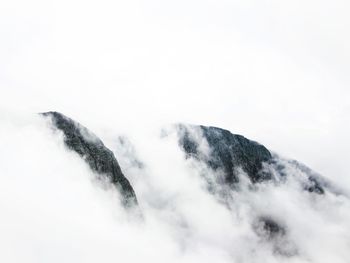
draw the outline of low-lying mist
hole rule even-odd
[[[231,262],[240,263],[283,262],[350,263],[350,178],[348,174],[350,135],[350,63],[350,1],[340,0],[327,1],[235,0],[198,1],[116,0],[82,1],[13,0],[0,2],[0,263],[117,262]],[[192,158],[187,158],[179,145],[176,132],[162,132],[163,128],[173,122],[217,126],[259,142],[287,159],[277,157],[275,164],[264,167],[273,173],[278,166],[283,166],[287,178],[264,183],[252,184],[243,172],[239,173],[240,182],[234,191],[217,184],[220,174]],[[119,192],[106,181],[101,181],[80,156],[65,146],[62,135],[36,112],[59,111],[80,122],[96,134],[115,155],[124,174],[135,190],[141,213],[127,210],[121,205]],[[324,176],[333,188],[322,194],[305,191],[306,172],[294,165],[289,158],[301,161]],[[201,150],[210,151],[205,144]],[[195,134],[200,141],[202,134]]]
[[[53,130],[49,123],[38,116],[14,115],[2,122],[0,132],[0,207],[1,215],[0,234],[0,262],[197,262],[347,262],[350,258],[350,202],[345,194],[336,194],[329,191],[322,195],[308,192],[301,188],[297,180],[302,180],[303,174],[289,163],[284,163],[290,176],[281,185],[269,182],[252,185],[243,173],[236,191],[231,191],[225,200],[208,190],[207,179],[213,176],[214,171],[194,159],[186,159],[178,144],[176,133],[169,133],[165,136],[158,127],[130,131],[130,135],[113,131],[99,132],[99,136],[114,153],[125,175],[130,181],[136,193],[142,216],[124,209],[120,203],[119,193],[106,182],[101,182],[77,154],[67,149],[63,142],[63,134]],[[262,217],[271,218],[284,228],[283,233],[273,237],[266,235],[257,220]]]

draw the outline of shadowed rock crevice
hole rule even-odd
[[[294,256],[298,254],[298,250],[294,242],[289,238],[288,234],[287,227],[276,220],[270,217],[266,216],[259,216],[253,224],[253,229],[259,238],[264,242],[268,242],[272,247],[273,252],[281,256],[288,257]]]
[[[279,236],[284,236],[286,233],[286,229],[280,224],[276,221],[269,217],[264,216],[260,216],[253,225],[253,227],[258,236],[263,237],[267,239],[273,239]]]
[[[65,145],[71,150],[75,151],[78,155],[82,157],[92,170],[100,175],[105,176],[111,183],[117,187],[121,194],[123,204],[128,207],[136,206],[138,204],[135,193],[130,183],[123,173],[112,151],[107,148],[99,138],[85,127],[62,114],[57,112],[46,112],[40,114],[50,118],[54,127],[63,132]]]

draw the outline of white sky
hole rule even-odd
[[[181,121],[220,126],[258,141],[286,156],[300,160],[329,177],[337,177],[350,182],[346,177],[349,145],[350,83],[350,34],[349,1],[276,1],[219,0],[205,1],[184,0],[176,1],[13,1],[3,1],[0,5],[0,59],[1,119],[15,111],[34,112],[56,110],[73,117],[90,127],[106,127],[117,124],[123,127],[140,127],[155,124]]]
[[[30,1],[12,0],[0,2],[0,232],[1,262],[141,262],[260,262],[262,258],[268,263],[281,262],[349,262],[350,203],[348,198],[330,193],[320,196],[301,191],[298,183],[303,174],[289,167],[289,179],[278,187],[261,184],[253,191],[241,182],[241,190],[233,193],[232,209],[228,210],[206,191],[200,173],[212,171],[185,160],[174,137],[160,139],[151,132],[158,126],[180,121],[222,127],[260,142],[284,156],[297,159],[336,182],[350,193],[350,180],[348,176],[350,116],[350,33],[349,1],[216,0],[206,1],[193,0],[163,1],[157,0],[101,1]],[[80,122],[98,135],[114,151],[123,170],[135,189],[145,220],[141,222],[133,222],[118,204],[116,192],[97,187],[91,172],[81,158],[65,148],[61,137],[51,131],[43,120],[34,117],[34,113],[51,110],[59,111]],[[280,257],[274,253],[273,244],[261,240],[250,227],[257,217],[265,214],[286,225],[291,247],[296,246],[299,253],[292,257]],[[127,134],[145,168],[140,169],[129,164],[135,156],[120,148],[116,141],[119,132]]]

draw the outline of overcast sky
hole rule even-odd
[[[283,155],[300,160],[329,177],[337,176],[347,180],[347,165],[350,161],[348,151],[349,147],[350,81],[350,33],[349,2],[340,0],[330,1],[227,0],[197,1],[193,0],[167,1],[36,1],[2,1],[0,8],[0,64],[1,118],[18,111],[30,113],[52,110],[60,111],[79,120],[90,127],[107,127],[118,124],[122,127],[139,127],[161,123],[170,123],[179,121],[220,126],[259,141]]]
[[[51,262],[172,262],[177,263],[218,262],[271,263],[350,262],[350,178],[348,174],[350,117],[350,1],[298,0],[191,0],[163,1],[159,0],[89,1],[7,0],[0,4],[0,262]],[[250,186],[243,174],[230,203],[223,205],[208,192],[204,178],[218,175],[196,161],[186,160],[174,134],[159,139],[159,128],[175,122],[182,122],[218,126],[260,142],[282,156],[299,160],[330,179],[343,190],[344,196],[327,191],[323,196],[308,192],[301,186],[308,175],[286,163],[287,181]],[[50,124],[34,113],[52,110],[59,111],[81,123],[97,134],[114,153],[124,173],[135,190],[143,216],[142,220],[131,217],[118,203],[118,193],[96,181],[95,175],[81,158],[64,146],[61,134],[52,131]],[[278,223],[287,231],[280,239],[268,240],[254,231],[257,218],[267,215]],[[118,135],[128,135],[132,146],[118,144]],[[145,166],[134,166],[137,157]]]

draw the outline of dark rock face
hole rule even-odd
[[[268,239],[272,239],[278,236],[283,236],[287,233],[286,232],[285,228],[279,224],[274,220],[270,217],[262,216],[263,217],[259,217],[253,226],[256,233],[260,236],[264,237]]]
[[[199,150],[199,145],[192,135],[192,129],[194,129],[201,134],[208,144],[210,151],[208,158],[205,161],[209,167],[215,170],[220,169],[224,171],[226,183],[231,184],[238,182],[237,168],[242,168],[243,170],[249,177],[252,182],[259,182],[265,180],[271,179],[270,174],[262,172],[262,166],[263,162],[268,162],[272,159],[272,155],[264,146],[249,140],[242,136],[233,134],[230,131],[214,127],[198,126],[190,126],[178,125],[178,127],[180,138],[179,144],[186,153],[188,157],[193,157],[200,160],[204,160]]]
[[[324,194],[325,191],[324,190],[319,181],[319,180],[314,177],[309,177],[309,181],[311,185],[307,186],[307,191],[312,192],[314,192],[320,194]]]
[[[225,184],[232,186],[239,182],[238,175],[239,171],[236,169],[241,168],[247,175],[252,183],[257,183],[273,179],[276,175],[282,178],[288,176],[288,170],[286,166],[291,166],[307,175],[307,179],[303,186],[305,190],[319,194],[324,194],[324,184],[320,176],[305,166],[295,161],[289,160],[285,163],[280,162],[278,155],[272,155],[268,149],[259,143],[252,141],[240,135],[233,134],[227,130],[215,127],[188,125],[177,124],[177,129],[179,137],[179,144],[186,154],[187,158],[194,158],[205,163],[214,170],[222,169],[224,176]],[[209,148],[208,154],[203,154],[200,144],[203,144],[203,139]],[[274,170],[263,169],[264,162]]]
[[[44,116],[50,117],[54,126],[64,133],[64,141],[67,147],[77,153],[83,158],[93,171],[108,178],[119,190],[123,198],[123,204],[128,207],[131,207],[137,205],[137,199],[134,191],[127,178],[123,174],[119,165],[112,151],[107,148],[100,139],[86,128],[80,124],[60,113],[56,112],[48,112],[44,113],[40,113]]]
[[[219,193],[219,198],[225,196],[233,190],[238,192],[240,187],[235,187],[239,182],[239,177],[237,168],[241,168],[249,178],[252,183],[257,183],[265,181],[270,181],[277,185],[284,182],[288,179],[292,179],[299,183],[300,188],[312,193],[319,194],[324,194],[326,190],[333,191],[330,184],[318,174],[299,162],[282,158],[276,154],[272,154],[268,149],[263,146],[240,135],[236,135],[227,130],[214,127],[187,125],[180,124],[176,126],[179,139],[179,144],[185,153],[187,158],[193,158],[205,164],[214,170],[220,170],[224,173],[214,173],[214,183],[217,188],[211,186],[207,189],[215,194]],[[252,227],[257,236],[263,241],[271,245],[273,252],[279,255],[289,257],[299,254],[296,244],[290,239],[287,226],[283,223],[268,215],[270,211],[266,211],[266,215],[257,215],[256,221],[252,222]],[[215,177],[224,175],[224,181]],[[230,186],[222,191],[219,189],[223,186]],[[235,201],[229,198],[222,200],[229,202]],[[208,185],[212,184],[209,178]]]
[[[268,242],[272,246],[273,252],[281,256],[288,257],[294,256],[298,254],[298,250],[295,243],[289,238],[287,228],[283,224],[279,223],[274,219],[270,218],[272,217],[261,216],[253,223],[253,228],[258,237],[260,237],[262,241]]]

